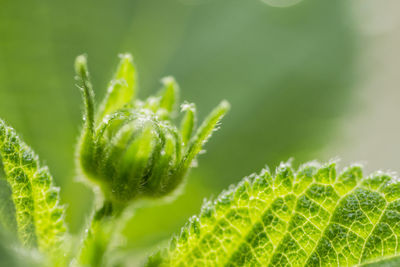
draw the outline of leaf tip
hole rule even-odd
[[[230,103],[226,100],[222,100],[218,106],[218,110],[219,109],[224,112],[224,114],[228,112],[229,111],[231,107]]]
[[[82,55],[77,56],[75,60],[75,72],[79,75],[88,73],[87,72],[87,56],[86,54],[82,54]]]
[[[119,57],[122,61],[126,61],[133,62],[133,56],[129,53],[122,53],[118,55]]]

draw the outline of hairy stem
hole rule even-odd
[[[123,209],[106,200],[102,207],[94,213],[93,218],[90,225],[86,231],[86,236],[84,237],[83,246],[79,256],[79,261],[82,265],[95,267],[100,266],[104,266],[106,259],[106,254],[109,249],[110,245],[115,234],[118,229],[118,222],[121,216]]]

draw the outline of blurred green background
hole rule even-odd
[[[356,78],[356,61],[360,39],[355,28],[350,6],[348,0],[305,0],[295,5],[281,8],[268,4],[276,0],[146,0],[82,1],[34,0],[28,1],[0,0],[0,116],[16,128],[50,168],[61,190],[62,201],[68,206],[67,221],[72,232],[79,233],[91,207],[93,195],[87,187],[77,182],[74,167],[74,149],[81,125],[81,104],[79,91],[74,84],[73,61],[78,54],[87,53],[97,100],[101,98],[118,60],[117,55],[122,52],[132,52],[139,71],[140,89],[139,97],[143,98],[156,91],[163,76],[174,75],[182,89],[181,99],[196,103],[202,119],[221,99],[230,100],[233,109],[224,120],[221,128],[206,146],[207,154],[200,157],[199,167],[190,173],[186,189],[175,201],[167,204],[153,203],[137,210],[124,232],[128,246],[134,250],[129,254],[137,260],[142,253],[177,232],[190,215],[197,213],[204,197],[215,196],[222,189],[267,165],[274,168],[280,161],[295,157],[295,164],[311,159],[324,157],[323,150],[338,134],[338,121],[351,111]]]

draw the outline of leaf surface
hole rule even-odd
[[[398,241],[400,234],[400,181],[383,173],[376,173],[363,179],[361,166],[352,166],[337,174],[336,163],[321,165],[317,163],[309,163],[294,171],[290,164],[283,163],[278,167],[274,176],[266,169],[259,174],[246,177],[242,182],[219,195],[214,201],[206,201],[199,215],[191,218],[178,237],[174,238],[167,249],[160,251],[149,259],[148,266],[353,266],[357,265],[376,266],[382,261],[389,266],[396,263],[396,258],[399,254]]]
[[[65,227],[63,218],[64,210],[59,204],[59,189],[52,185],[52,178],[47,167],[40,166],[38,158],[34,153],[17,135],[14,129],[8,126],[0,119],[0,157],[4,171],[5,180],[1,180],[1,202],[0,207],[3,211],[7,210],[8,214],[1,214],[8,217],[0,218],[4,228],[9,230],[15,228],[15,222],[18,237],[23,246],[32,248],[36,247],[45,252],[56,250],[59,245],[65,231]],[[12,198],[12,203],[3,201]]]
[[[108,89],[107,94],[102,105],[100,114],[99,118],[102,119],[105,115],[113,112],[132,102],[136,92],[137,88],[137,81],[136,72],[135,68],[133,64],[133,57],[129,54],[120,55],[120,62],[116,72],[113,79],[110,84]]]

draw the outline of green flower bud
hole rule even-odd
[[[75,63],[78,85],[82,92],[85,106],[84,125],[81,138],[77,152],[78,163],[83,174],[91,181],[99,185],[107,201],[123,206],[135,199],[146,197],[161,197],[170,193],[180,186],[187,172],[191,168],[203,146],[229,108],[229,104],[223,100],[195,131],[196,117],[196,109],[194,104],[183,103],[181,110],[184,114],[179,128],[174,125],[172,121],[176,114],[179,88],[173,77],[168,77],[161,80],[163,85],[159,93],[142,102],[134,98],[137,88],[136,71],[130,55],[122,55],[118,68],[110,84],[105,99],[95,113],[94,95],[89,78],[85,56],[79,56]]]

